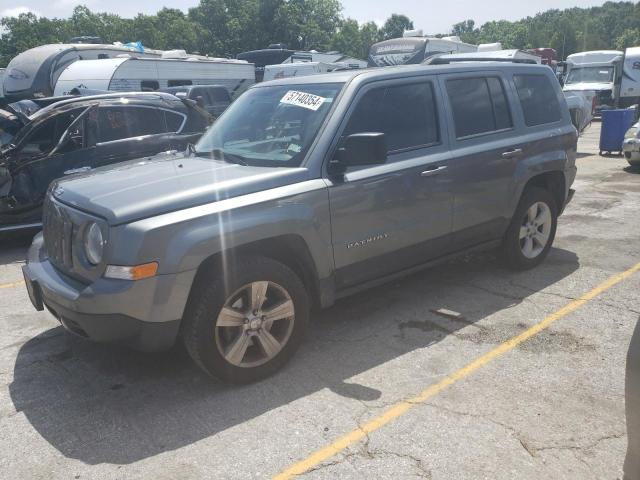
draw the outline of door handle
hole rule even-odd
[[[514,158],[518,157],[522,155],[523,151],[521,148],[517,148],[503,152],[501,156],[506,159]]]
[[[421,177],[428,177],[438,175],[444,172],[447,168],[447,166],[433,166],[424,171],[423,170],[420,174]]]

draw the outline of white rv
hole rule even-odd
[[[348,68],[366,68],[368,65],[366,61],[351,57],[335,51],[327,52],[319,52],[311,50],[313,51],[302,51],[296,52],[282,62],[282,64],[293,63],[301,63],[305,62],[329,64],[343,64]]]
[[[122,54],[127,54],[133,57],[150,57],[160,58],[163,52],[158,50],[147,49],[138,44],[128,45],[118,44],[91,44],[79,43],[77,44],[47,44],[24,51],[12,59],[8,64],[4,80],[1,86],[5,97],[12,102],[20,100],[41,97],[48,97],[53,94],[54,86],[59,76],[66,67],[78,60],[104,59],[116,57]]]
[[[172,87],[190,85],[220,85],[226,87],[232,98],[237,97],[255,82],[254,65],[241,60],[215,59],[200,60],[194,59],[152,58],[135,58],[126,57],[98,60],[88,60],[72,63],[60,75],[55,85],[54,95],[66,95],[75,87],[93,90],[130,91],[149,91]]]
[[[423,36],[422,30],[405,31],[403,37],[384,41],[372,45],[369,52],[368,65],[374,67],[378,67],[408,64],[419,64],[433,55],[447,53],[445,54],[466,53],[477,52],[479,48],[484,51],[501,48],[500,44],[474,45],[462,42],[459,37],[453,36],[440,38]]]
[[[426,64],[437,64],[463,62],[485,61],[489,61],[538,64],[542,64],[542,57],[522,50],[513,49],[501,50],[485,50],[483,49],[476,52],[447,54],[439,54],[432,56],[423,62]],[[492,45],[501,46],[497,43]]]
[[[640,47],[627,48],[625,52],[613,50],[581,52],[567,56],[566,69],[564,91],[582,91],[593,101],[597,110],[619,107],[627,107],[638,103],[640,99]]]
[[[348,64],[342,63],[307,62],[297,62],[293,63],[286,63],[264,66],[264,76],[263,80],[266,81],[283,78],[311,75],[352,68]]]

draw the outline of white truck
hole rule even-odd
[[[564,91],[579,91],[584,93],[594,104],[597,113],[604,109],[617,108],[625,108],[637,104],[640,100],[640,47],[631,47],[623,51],[609,50],[581,52],[567,56]]]

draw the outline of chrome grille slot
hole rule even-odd
[[[55,265],[69,270],[73,267],[72,251],[73,225],[71,221],[62,209],[49,199],[45,205],[43,220],[43,233],[46,250],[50,260]]]

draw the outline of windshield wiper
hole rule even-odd
[[[250,165],[246,162],[246,158],[241,155],[227,152],[221,149],[214,149],[210,151],[196,151],[194,148],[193,152],[196,156],[208,158],[211,158],[215,160],[220,160],[224,161],[228,163],[236,164],[244,166],[248,166]]]

